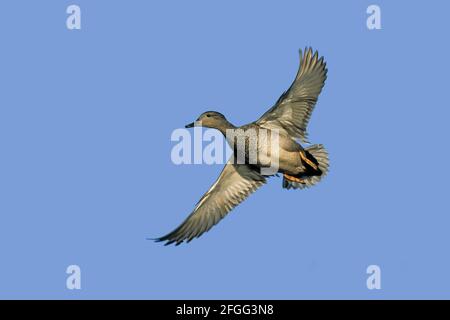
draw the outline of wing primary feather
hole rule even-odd
[[[266,178],[262,176],[252,167],[242,164],[234,164],[228,161],[216,182],[212,186],[205,194],[196,205],[194,210],[183,223],[174,230],[166,235],[156,239],[157,242],[166,241],[165,245],[173,244],[178,245],[184,242],[189,242],[207,232],[231,211],[235,207],[239,204],[266,182]]]

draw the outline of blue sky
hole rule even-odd
[[[446,2],[368,1],[145,1],[18,1],[3,1],[0,28],[2,41],[0,82],[2,90],[0,97],[0,238],[2,253],[0,268],[0,298],[150,298],[361,298],[449,298],[450,277],[448,187],[449,176],[447,74],[449,70],[446,14],[450,8]],[[237,125],[253,121],[266,111],[291,84],[298,66],[298,49],[309,45],[318,50],[328,63],[328,78],[309,125],[311,143],[324,143],[330,154],[330,174],[319,185],[308,190],[286,191],[281,188],[281,179],[274,178],[205,235],[185,246],[165,247],[145,239],[160,236],[179,225],[221,171],[222,165],[176,165],[170,160],[172,131],[196,119],[205,110],[217,110]],[[82,30],[66,29],[66,7],[74,3],[81,7]],[[381,7],[382,29],[369,31],[366,26],[366,8],[374,3]],[[382,290],[366,289],[366,267],[374,264],[381,267]],[[66,267],[75,264],[81,267],[81,290],[66,289]]]

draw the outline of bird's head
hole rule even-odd
[[[201,114],[196,121],[185,126],[186,128],[197,127],[219,128],[225,124],[228,124],[228,122],[223,114],[213,111],[208,111]]]

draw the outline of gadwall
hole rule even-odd
[[[265,113],[256,121],[240,127],[233,126],[221,113],[213,111],[204,112],[197,120],[185,127],[201,126],[216,129],[224,134],[227,141],[234,151],[217,180],[196,205],[193,211],[180,226],[168,234],[155,240],[160,241],[166,241],[166,245],[174,243],[178,245],[185,241],[189,242],[211,229],[216,224],[230,211],[266,182],[268,177],[283,174],[282,187],[286,189],[301,189],[317,184],[328,172],[328,155],[324,147],[318,144],[303,148],[298,141],[308,144],[306,128],[312,112],[325,82],[327,73],[326,64],[323,58],[318,59],[318,53],[309,48],[303,54],[300,49],[300,65],[295,80],[287,91],[283,93],[274,106]],[[252,139],[248,132],[256,132],[256,159],[251,159],[252,150],[250,146]],[[271,164],[276,154],[276,172],[264,172]],[[244,144],[236,142],[244,135]],[[266,137],[278,137],[270,140]],[[273,141],[277,142],[274,150]]]

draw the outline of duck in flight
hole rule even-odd
[[[306,128],[327,76],[327,68],[323,57],[318,58],[318,51],[314,52],[310,49],[300,50],[300,66],[294,81],[288,90],[284,92],[275,104],[255,122],[239,127],[234,126],[220,113],[212,111],[203,112],[197,120],[185,127],[200,126],[217,129],[225,135],[227,141],[234,150],[233,156],[227,162],[217,180],[198,202],[193,211],[176,230],[154,240],[165,242],[166,245],[188,242],[208,231],[222,219],[235,207],[260,187],[266,183],[268,178],[275,174],[265,174],[262,168],[267,166],[267,153],[277,154],[277,172],[283,175],[282,187],[286,189],[302,189],[316,184],[327,174],[329,164],[328,155],[323,145],[317,144],[304,147],[299,142],[309,144]],[[237,150],[236,141],[241,134],[249,131],[256,132],[256,151],[257,157],[255,161],[249,163],[249,141],[248,136],[244,139],[243,150]],[[265,145],[268,139],[262,137],[277,136],[276,150],[270,148]],[[239,153],[243,156],[244,162],[236,158]]]

